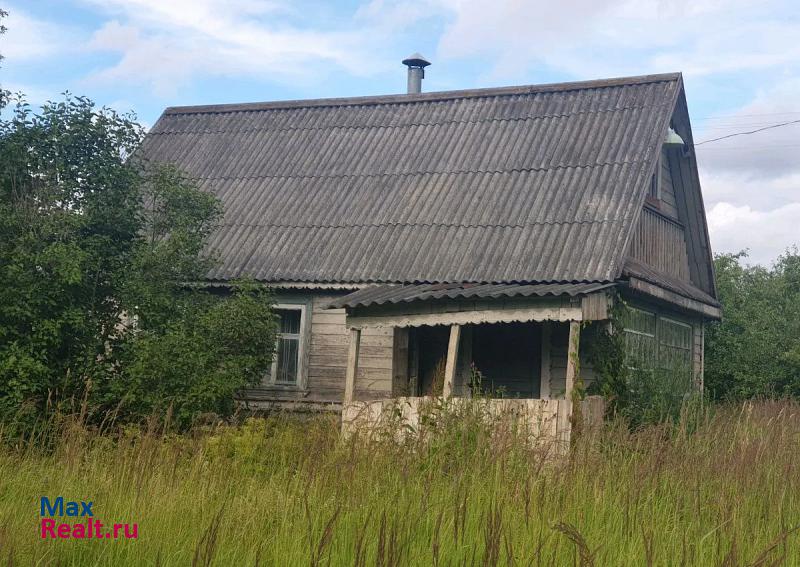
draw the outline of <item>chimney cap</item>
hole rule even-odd
[[[424,56],[417,52],[408,57],[402,61],[402,64],[406,65],[410,67],[416,67],[423,68],[431,64]]]

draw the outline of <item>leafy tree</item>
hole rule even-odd
[[[112,409],[132,419],[171,405],[184,426],[200,411],[230,412],[232,392],[257,380],[270,364],[275,335],[269,297],[246,286],[230,296],[191,289],[187,284],[200,280],[215,260],[202,252],[222,212],[214,196],[200,191],[175,168],[144,163],[135,156],[144,134],[132,117],[96,107],[86,98],[66,96],[64,101],[45,104],[37,114],[23,101],[18,101],[9,118],[0,120],[0,307],[0,418],[38,417],[54,406],[69,411],[79,402],[88,402],[98,411]]]
[[[0,112],[4,108],[7,103],[8,95],[9,94],[7,90],[0,88]],[[8,12],[0,7],[0,22],[8,16]],[[6,26],[0,23],[0,35],[4,34],[7,30]],[[5,58],[0,52],[0,63]]]
[[[758,396],[800,396],[800,253],[795,249],[788,251],[770,267],[742,265],[747,256],[745,252],[719,255],[715,261],[718,291],[724,311],[724,320],[720,323],[711,325],[707,332],[705,378],[706,388],[714,399],[742,399]]]
[[[1,21],[8,16],[8,12],[0,7],[0,21]],[[7,30],[6,26],[0,23],[0,35],[4,34]],[[0,61],[4,60],[4,55],[0,54]]]

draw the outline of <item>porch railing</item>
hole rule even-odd
[[[342,434],[347,437],[357,432],[363,435],[371,435],[376,433],[389,434],[398,437],[419,432],[441,412],[446,411],[458,412],[467,409],[475,410],[487,422],[512,426],[534,444],[539,445],[553,444],[562,450],[570,446],[572,401],[564,399],[483,399],[416,397],[400,397],[382,400],[345,402],[342,411]],[[602,398],[591,397],[581,401],[581,415],[584,423],[595,424],[602,421],[604,406]]]

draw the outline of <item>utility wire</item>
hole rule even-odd
[[[698,127],[697,130],[702,129],[702,131],[727,130],[728,132],[741,130],[747,128],[758,128],[764,126],[768,126],[776,124],[776,121],[763,122],[734,122],[722,125],[723,124],[717,124],[709,126],[705,124],[702,128]]]
[[[743,135],[748,135],[771,129],[777,128],[794,124],[800,123],[800,119],[789,121],[764,127],[749,131],[735,133],[699,142],[694,144],[695,147],[705,144]]]
[[[714,115],[698,117],[699,120],[726,120],[731,118],[754,117],[768,116],[789,115],[800,114],[800,110],[796,111],[777,112],[765,113],[739,114]]]
[[[714,151],[744,151],[759,150],[781,148],[789,148],[800,147],[800,144],[781,144],[779,145],[758,145],[736,146],[708,147],[704,147],[699,149]]]

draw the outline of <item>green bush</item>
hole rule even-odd
[[[207,251],[208,238],[222,217],[221,203],[169,164],[147,164],[136,157],[143,133],[134,117],[95,107],[89,99],[66,96],[62,102],[46,104],[36,113],[22,100],[0,118],[0,297],[0,420],[24,432],[56,409],[62,413],[81,412],[100,417],[113,413],[119,419],[139,420],[156,412],[172,412],[178,424],[186,427],[199,412],[231,413],[234,391],[258,380],[271,364],[275,336],[270,297],[249,285],[232,294],[203,292],[190,286],[202,280],[216,261]]]

